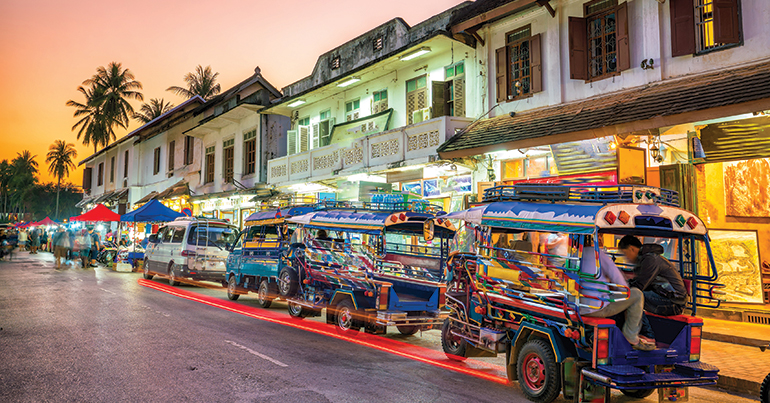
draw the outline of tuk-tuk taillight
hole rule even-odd
[[[596,361],[596,365],[603,365],[608,364],[609,360],[609,328],[597,328],[595,334],[594,352]]]
[[[388,286],[382,286],[379,290],[379,295],[378,300],[379,310],[387,310],[388,308],[388,296],[390,287]]]
[[[690,325],[690,333],[691,337],[690,344],[690,361],[692,362],[699,361],[701,348],[701,343],[702,327],[698,326]]]
[[[444,307],[446,303],[446,287],[447,286],[443,285],[439,288],[439,293],[438,308],[440,309]]]

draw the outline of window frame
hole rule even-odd
[[[206,147],[204,156],[205,162],[205,171],[204,184],[214,183],[215,173],[215,153],[216,149],[215,145],[211,145],[213,146]]]
[[[361,106],[360,98],[356,98],[345,102],[345,117],[346,121],[350,121],[355,120],[361,118],[361,109],[360,104]],[[352,110],[348,111],[348,107],[349,103],[351,105],[351,109]],[[358,111],[358,117],[352,117]],[[355,105],[356,101],[358,104],[357,108]]]
[[[157,147],[154,149],[153,156],[153,175],[157,175],[160,171],[160,161],[161,147]]]
[[[115,170],[116,160],[116,156],[112,156],[110,162],[110,177],[109,181],[110,183],[114,183],[115,179]]]
[[[711,20],[709,21],[711,25],[711,33],[712,37],[716,35],[715,31],[714,10],[714,0],[692,0],[693,2],[694,15],[693,19],[695,34],[695,51],[693,52],[693,56],[700,56],[719,51],[741,46],[744,44],[744,36],[742,8],[742,3],[740,0],[736,1],[738,14],[737,18],[739,35],[739,41],[734,43],[726,43],[707,49],[700,49],[701,41],[699,38],[701,34],[699,23],[699,8],[705,7],[707,4],[699,4],[702,2],[708,2],[711,7]],[[712,40],[716,43],[715,39]]]
[[[123,178],[126,179],[128,178],[129,162],[129,150],[125,150],[124,155],[124,174]]]
[[[244,164],[244,175],[252,175],[256,173],[256,128],[251,130],[247,131],[243,134],[244,138],[243,142]],[[252,132],[253,136],[247,138]]]
[[[233,138],[227,139],[223,141],[222,153],[223,161],[223,170],[222,175],[225,183],[232,183],[234,179],[234,155],[235,141],[234,136]]]
[[[169,174],[173,172],[175,168],[175,160],[174,156],[175,150],[175,140],[173,140],[169,142],[168,147],[168,161],[167,166],[168,164],[167,170]]]
[[[612,77],[618,76],[622,73],[619,66],[618,23],[618,0],[592,0],[584,4],[584,15],[586,27],[586,57],[588,78],[585,82],[591,82],[606,79]],[[591,35],[590,37],[591,22],[597,19],[602,19],[602,27],[604,27],[604,17],[613,13],[615,14],[615,29],[613,33],[615,36],[615,72],[606,72],[606,40],[607,34],[602,28],[602,58],[604,59],[602,67],[605,72],[597,76],[592,76],[591,62],[592,58],[591,51]],[[599,3],[609,1],[611,5],[605,9],[588,13],[589,6]]]
[[[534,96],[534,92],[532,90],[532,37],[533,39],[531,24],[528,24],[505,33],[506,61],[506,71],[508,79],[507,85],[506,102],[524,99]],[[512,64],[510,58],[511,52],[511,48],[515,46],[520,45],[525,42],[528,42],[529,50],[528,58],[529,68],[529,73],[526,77],[530,80],[529,93],[512,94],[512,89],[514,85],[513,70]],[[525,30],[529,31],[529,35],[514,41],[509,41],[509,36]],[[521,80],[525,77],[521,77],[517,81]]]
[[[98,164],[97,169],[97,186],[103,186],[104,184],[104,162],[102,162]]]

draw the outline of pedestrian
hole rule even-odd
[[[78,251],[77,255],[81,262],[83,270],[90,266],[91,248],[91,238],[86,229],[83,229],[80,233],[76,238],[77,249]]]
[[[28,237],[28,235],[26,231],[26,229],[21,229],[19,232],[18,239],[19,251],[23,251],[25,250]]]
[[[55,263],[55,267],[57,270],[61,269],[61,259],[64,258],[66,264],[67,256],[67,252],[69,248],[69,238],[63,227],[59,227],[57,231],[53,236],[52,242],[54,250]]]
[[[30,232],[28,238],[29,247],[30,251],[30,254],[37,254],[37,250],[39,246],[40,239],[39,236],[39,232],[37,228],[33,228]]]
[[[98,233],[93,228],[89,228],[89,235],[91,239],[91,266],[96,268],[96,264],[98,255],[102,248],[102,245],[100,237]]]
[[[48,231],[44,230],[42,230],[42,232],[40,242],[41,247],[40,245],[41,250],[45,251],[49,251],[48,246],[49,238]]]

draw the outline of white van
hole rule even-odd
[[[213,281],[226,285],[226,268],[225,264],[230,248],[237,238],[238,232],[237,228],[223,220],[200,218],[182,217],[167,223],[158,230],[157,234],[151,235],[147,246],[143,268],[145,279],[152,279],[156,274],[168,277],[170,285],[178,285],[180,279],[185,278],[196,280]]]

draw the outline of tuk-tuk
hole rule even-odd
[[[577,402],[610,401],[610,389],[618,389],[628,396],[642,398],[658,391],[659,401],[686,401],[687,387],[716,384],[718,368],[699,361],[703,321],[694,315],[699,306],[718,307],[717,275],[705,224],[694,214],[679,207],[677,192],[657,188],[619,185],[614,187],[538,185],[495,186],[485,191],[483,205],[440,217],[463,222],[453,242],[448,263],[447,305],[452,312],[442,328],[442,347],[449,358],[461,360],[470,357],[505,355],[508,380],[517,380],[527,398],[536,402],[551,402],[561,394]],[[620,237],[630,234],[643,238],[643,243],[655,243],[663,246],[665,258],[677,267],[689,290],[686,314],[665,317],[646,313],[657,342],[654,351],[633,350],[614,319],[589,316],[607,304],[629,298],[628,284],[610,282],[604,274],[614,265],[625,271],[633,271],[634,262],[625,262],[621,253],[614,249]]]
[[[277,282],[281,253],[288,249],[291,230],[285,219],[298,215],[306,214],[316,209],[315,205],[300,205],[286,207],[282,209],[278,208],[267,209],[253,213],[245,221],[244,229],[240,234],[229,255],[226,262],[227,293],[229,300],[237,300],[241,294],[245,294],[251,291],[257,292],[259,305],[264,308],[268,308],[271,304],[273,299],[279,297]]]
[[[386,333],[386,326],[396,326],[401,333],[408,335],[440,325],[447,316],[444,297],[446,286],[443,269],[446,262],[449,241],[454,233],[454,228],[448,220],[434,220],[438,209],[423,202],[411,202],[392,205],[371,203],[361,208],[352,205],[340,206],[286,219],[297,226],[279,278],[279,289],[282,296],[288,298],[290,314],[295,317],[316,316],[326,307],[327,322],[334,324],[341,333],[353,334],[362,328],[371,333]]]

